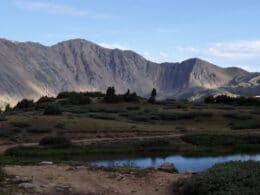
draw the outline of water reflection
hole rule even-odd
[[[233,161],[246,161],[251,160],[256,161],[260,161],[260,154],[250,155],[240,154],[236,154],[238,155],[233,155],[214,157],[185,157],[178,155],[173,156],[169,156],[165,158],[158,157],[158,158],[153,157],[151,158],[137,158],[133,159],[115,160],[109,160],[92,162],[91,164],[99,166],[120,166],[141,167],[139,168],[155,167],[160,165],[166,162],[169,162],[174,163],[179,172],[182,173],[187,171],[198,172],[202,171],[209,168],[218,163],[228,162]]]

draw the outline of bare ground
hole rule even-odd
[[[17,186],[17,192],[25,192],[25,194],[46,194],[50,195],[63,194],[71,194],[112,195],[126,195],[130,194],[139,195],[170,195],[174,194],[173,189],[173,184],[178,178],[188,176],[163,172],[155,170],[151,170],[144,172],[144,170],[140,170],[139,174],[136,174],[136,171],[130,171],[126,173],[114,170],[112,171],[106,171],[83,166],[74,167],[66,165],[46,165],[44,166],[8,166],[4,167],[4,171],[9,175],[31,178],[30,186],[34,188],[23,191],[22,187]],[[11,188],[15,190],[15,187]]]

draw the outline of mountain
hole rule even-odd
[[[20,99],[25,98],[36,99],[44,95],[54,96],[61,91],[105,91],[108,86],[115,86],[117,92],[123,93],[128,89],[135,91],[140,95],[144,96],[148,96],[154,86],[157,89],[161,98],[186,98],[197,99],[209,94],[226,93],[237,95],[260,95],[260,73],[250,73],[244,70],[237,68],[221,68],[215,65],[197,58],[187,60],[180,63],[164,63],[160,64],[149,61],[140,55],[132,51],[124,51],[117,49],[107,49],[88,41],[80,39],[65,41],[49,47],[38,43],[28,42],[17,42],[4,39],[0,39],[0,104],[3,105],[7,103],[14,104]]]

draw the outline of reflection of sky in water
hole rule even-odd
[[[220,163],[232,161],[247,161],[249,160],[260,161],[260,154],[255,154],[257,155],[233,155],[217,157],[189,157],[175,156],[171,156],[164,158],[140,158],[124,160],[117,160],[99,161],[91,163],[100,166],[127,166],[138,167],[142,168],[159,166],[165,162],[169,162],[174,163],[176,167],[181,173],[186,171],[190,171],[195,172],[202,171],[208,168],[209,168],[215,164]]]

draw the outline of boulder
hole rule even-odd
[[[157,170],[170,173],[178,173],[178,171],[174,164],[172,163],[166,162],[164,163],[158,167],[157,166]]]

